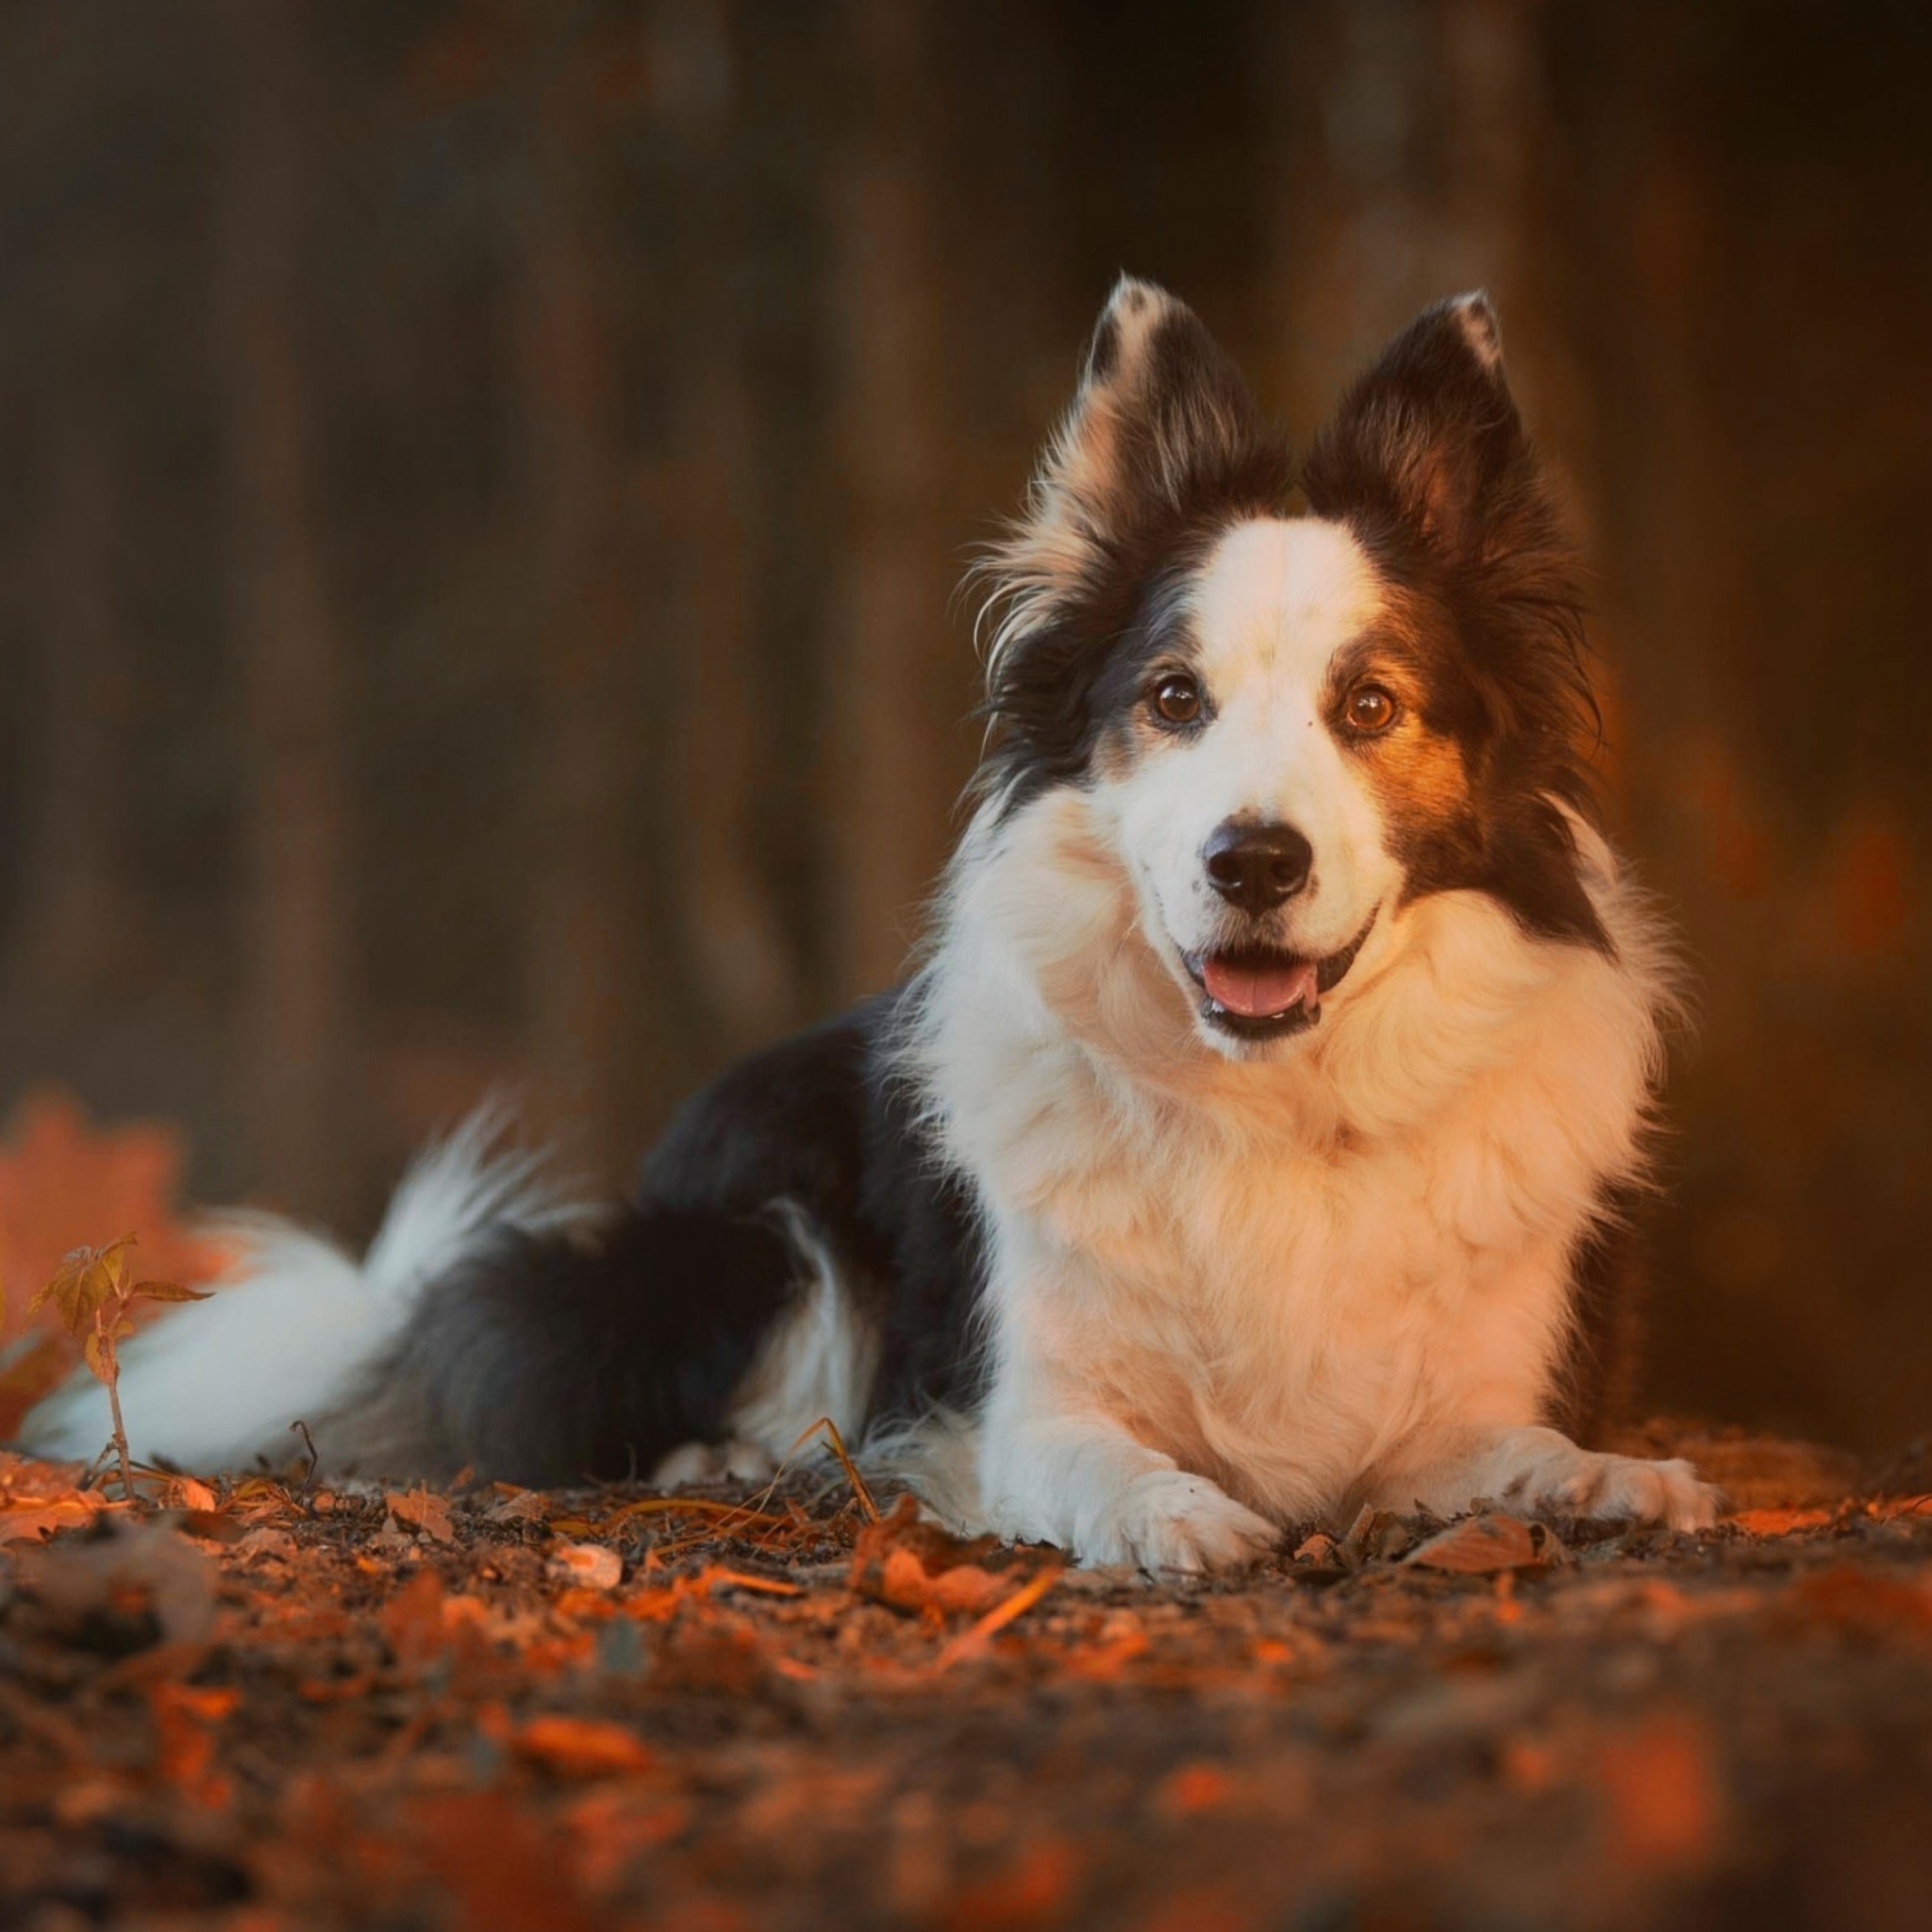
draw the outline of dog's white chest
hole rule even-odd
[[[1369,1476],[1480,1415],[1505,1424],[1535,1421],[1561,1342],[1566,1307],[1566,1252],[1589,1211],[1559,1149],[1512,1143],[1513,1097],[1500,1086],[1418,1131],[1368,1144],[1345,1133],[1321,1148],[1182,1130],[1127,1139],[1058,1131],[1058,1160],[1029,1163],[1040,1182],[1024,1212],[1048,1265],[1010,1283],[1019,1302],[1009,1312],[1070,1362],[1141,1438],[1277,1517],[1322,1513]]]

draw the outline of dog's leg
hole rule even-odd
[[[1055,1542],[1090,1566],[1130,1564],[1151,1573],[1194,1574],[1248,1563],[1265,1554],[1279,1538],[1276,1526],[1237,1502],[1208,1478],[1181,1470],[1173,1457],[1140,1443],[1121,1425],[1100,1417],[1036,1414],[1024,1420],[988,1424],[983,1451],[982,1482],[989,1520],[998,1533],[1012,1540]]]
[[[1586,1450],[1557,1430],[1543,1426],[1517,1426],[1477,1435],[1438,1459],[1408,1463],[1377,1476],[1369,1498],[1376,1507],[1407,1511],[1420,1504],[1441,1515],[1466,1510],[1479,1497],[1529,1513],[1654,1524],[1687,1531],[1709,1527],[1715,1521],[1723,1499],[1685,1459],[1653,1460]]]
[[[1199,1573],[1254,1561],[1278,1541],[1278,1527],[1234,1500],[1208,1478],[1181,1469],[1174,1457],[1139,1441],[1124,1424],[1099,1410],[1091,1382],[1070,1361],[1054,1358],[1048,1324],[1034,1319],[1006,1324],[981,1436],[981,1490],[989,1526],[1008,1539],[1056,1542],[1087,1565],[1132,1564],[1149,1572]]]

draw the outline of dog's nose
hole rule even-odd
[[[1230,904],[1256,915],[1273,909],[1305,887],[1312,866],[1313,851],[1309,841],[1297,830],[1286,824],[1228,821],[1216,830],[1203,851],[1205,869],[1215,891]]]

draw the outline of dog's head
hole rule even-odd
[[[1588,801],[1577,724],[1589,703],[1571,562],[1503,373],[1497,321],[1484,296],[1463,295],[1424,312],[1349,391],[1300,470],[1309,514],[1288,514],[1292,469],[1233,365],[1189,309],[1157,288],[1127,278],[1118,286],[1091,341],[1075,404],[1044,457],[1024,518],[992,558],[986,785],[998,810],[1016,810],[1052,786],[1081,787],[1132,884],[1141,933],[1193,1006],[1204,1040],[1234,1057],[1309,1029],[1365,946],[1423,895],[1463,889],[1490,894],[1539,938],[1607,945],[1578,873],[1569,815]]]

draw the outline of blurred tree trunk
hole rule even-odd
[[[29,1015],[37,1030],[73,1019],[116,968],[118,824],[126,807],[120,760],[129,672],[114,605],[114,447],[101,397],[84,383],[69,381],[45,440],[49,470],[44,496],[39,597],[32,604],[43,701],[35,738],[34,832],[25,865],[8,999],[10,1023]]]
[[[670,789],[679,833],[672,858],[681,944],[708,1017],[726,1051],[738,1053],[784,1030],[798,1013],[800,966],[781,920],[759,835],[774,758],[773,684],[758,665],[752,616],[754,439],[737,192],[743,131],[735,125],[739,78],[725,0],[658,0],[652,18],[658,105],[670,124],[678,192],[669,283],[675,291],[669,334],[680,377],[660,519],[675,582],[675,648],[664,657],[676,673],[676,727],[669,734]]]
[[[535,1059],[548,1099],[560,1103],[586,1155],[601,1174],[613,1174],[629,1159],[639,1096],[628,1025],[643,1024],[654,1003],[629,984],[645,954],[630,832],[636,774],[655,747],[641,743],[622,560],[627,534],[624,472],[612,427],[618,406],[610,369],[609,308],[597,188],[588,151],[588,101],[581,66],[570,58],[541,87],[527,131],[531,196],[521,229],[519,349],[541,608],[541,717],[535,738],[536,893],[528,953]]]
[[[347,985],[352,939],[345,888],[348,832],[344,782],[341,651],[326,591],[315,502],[310,404],[296,335],[307,294],[302,285],[305,63],[313,58],[302,0],[225,0],[234,104],[224,251],[228,454],[233,495],[232,620],[251,772],[247,818],[242,1066],[262,1189],[303,1212],[325,1215],[347,1199],[356,1177],[339,1128],[354,1043]]]
[[[919,911],[945,849],[951,785],[945,680],[932,676],[934,651],[944,643],[954,559],[947,556],[942,482],[948,451],[932,134],[939,103],[930,58],[930,10],[924,0],[845,0],[837,18],[857,64],[858,111],[836,187],[838,404],[848,525],[847,572],[824,677],[825,740],[836,857],[831,877],[833,984],[845,997],[887,984],[901,971]]]
[[[1559,333],[1549,325],[1539,261],[1549,238],[1541,188],[1549,132],[1537,0],[1315,0],[1315,5],[1259,10],[1260,73],[1269,91],[1269,119],[1280,129],[1275,260],[1288,392],[1295,432],[1306,437],[1322,420],[1347,380],[1423,306],[1470,288],[1486,287],[1500,308],[1514,387],[1548,441],[1561,441],[1544,405],[1574,410],[1579,385],[1559,358]]]
[[[1258,9],[1255,17],[1260,42],[1257,70],[1271,125],[1278,130],[1274,238],[1286,396],[1294,433],[1305,439],[1321,423],[1343,385],[1413,308],[1433,279],[1421,258],[1431,229],[1425,200],[1434,181],[1421,147],[1424,113],[1433,80],[1425,40],[1439,8],[1436,0],[1311,0],[1302,7]]]

